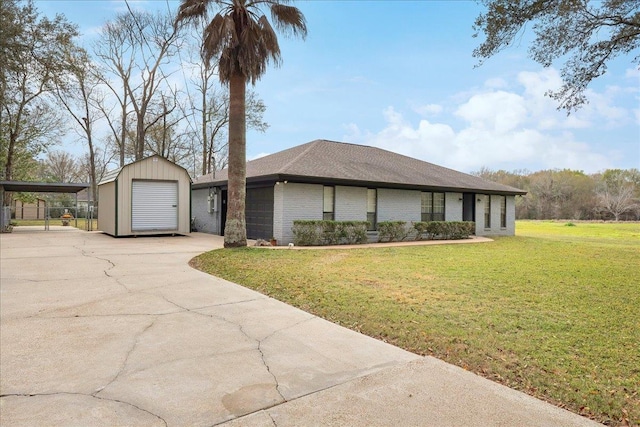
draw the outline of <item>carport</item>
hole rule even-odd
[[[58,193],[75,194],[75,225],[77,228],[78,194],[79,192],[90,187],[90,183],[52,183],[40,182],[18,181],[0,181],[0,198],[3,202],[5,192],[19,192],[42,193]],[[0,218],[0,230],[5,230],[5,227],[10,224],[10,206],[3,206]],[[49,222],[50,218],[47,206],[47,213],[45,216],[45,230],[49,230]]]

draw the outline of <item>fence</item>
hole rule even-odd
[[[50,230],[51,225],[73,226],[88,231],[94,231],[94,220],[97,219],[97,206],[90,204],[85,204],[77,206],[31,206],[25,205],[17,207],[3,207],[2,213],[3,221],[2,231],[11,231],[4,228],[11,225],[12,221],[19,224],[20,222],[28,224],[39,225],[44,224],[45,230]],[[82,220],[79,227],[79,220]]]
[[[9,206],[4,206],[1,208],[0,215],[0,232],[10,232],[11,230],[11,210]]]

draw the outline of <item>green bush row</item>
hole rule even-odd
[[[300,246],[315,246],[345,244],[361,244],[367,242],[367,233],[368,221],[338,221],[316,220],[294,220],[292,229],[294,237],[294,244]]]
[[[378,237],[378,241],[381,242],[402,241],[410,235],[411,229],[407,226],[405,221],[386,221],[384,222],[379,222],[377,225]]]
[[[416,240],[434,239],[449,240],[469,238],[475,232],[475,223],[466,221],[440,221],[418,222],[408,224],[404,221],[386,221],[377,224],[378,236],[378,241],[383,242],[402,241],[410,237]]]
[[[413,223],[413,228],[415,231],[415,240],[432,239],[452,240],[469,238],[475,231],[475,222],[467,221],[431,221],[427,222],[417,222]]]

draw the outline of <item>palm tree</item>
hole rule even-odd
[[[276,28],[287,35],[300,36],[304,39],[307,33],[305,18],[297,8],[289,6],[290,0],[182,0],[176,20],[176,24],[186,21],[195,21],[206,18],[209,6],[216,6],[218,11],[205,28],[202,48],[203,60],[210,61],[215,58],[221,83],[228,84],[230,103],[229,109],[228,190],[227,218],[224,234],[224,247],[246,246],[245,199],[246,191],[246,132],[245,99],[246,84],[250,81],[253,85],[266,71],[267,64],[272,61],[277,67],[281,62],[280,50],[275,32],[260,7],[268,8]]]

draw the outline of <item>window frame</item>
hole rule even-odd
[[[438,221],[445,221],[446,205],[446,192],[439,192],[421,191],[421,222]],[[428,196],[429,200],[425,201],[425,196]]]
[[[328,220],[332,221],[335,220],[335,186],[323,185],[323,220]],[[329,206],[327,206],[327,190],[331,190],[331,203],[330,210],[328,210]]]
[[[375,231],[377,228],[377,214],[378,208],[377,210],[378,202],[377,193],[377,189],[373,188],[367,188],[367,220],[368,224],[367,231]],[[370,195],[373,191],[373,211],[370,210],[371,207],[370,202]]]
[[[484,206],[484,228],[487,229],[491,229],[491,196],[489,195],[485,195]]]
[[[506,229],[507,227],[507,212],[506,214],[507,208],[507,197],[504,195],[501,196],[500,205],[500,225],[502,229]]]

